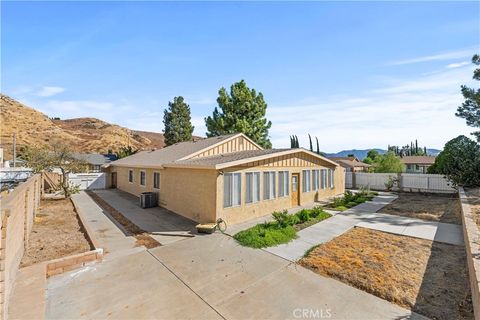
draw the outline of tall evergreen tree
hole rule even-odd
[[[308,134],[309,139],[310,151],[313,152],[313,146],[311,136],[312,135]]]
[[[185,103],[183,96],[174,97],[173,102],[168,102],[168,108],[165,109],[163,122],[165,127],[163,131],[164,132],[165,144],[168,146],[179,142],[188,141],[192,139],[192,135],[194,128],[191,122],[191,116],[189,104]]]
[[[316,138],[316,153],[320,155],[319,144],[318,137],[314,137]]]
[[[268,132],[272,123],[265,118],[267,105],[261,92],[257,93],[254,89],[249,89],[244,80],[233,84],[230,88],[230,94],[223,86],[219,91],[219,96],[217,99],[218,107],[215,107],[212,116],[205,118],[205,121],[208,132],[205,134],[209,137],[242,132],[262,147],[267,148],[271,148],[271,143],[269,139]]]
[[[480,88],[476,89],[467,87],[464,84],[461,88],[462,95],[463,95],[465,100],[462,105],[457,108],[456,116],[463,118],[466,120],[467,125],[476,128],[480,128]],[[480,67],[480,56],[476,53],[472,58],[472,63]],[[479,81],[480,81],[480,68],[474,69],[473,79]],[[480,142],[480,130],[472,133],[476,137],[478,142]]]

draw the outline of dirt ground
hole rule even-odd
[[[465,188],[465,191],[468,198],[468,201],[471,207],[472,212],[474,215],[477,224],[480,228],[480,188]]]
[[[42,200],[40,206],[39,211],[36,216],[27,249],[21,261],[21,267],[25,267],[37,263],[67,256],[88,251],[92,249],[90,244],[84,234],[71,200],[67,199],[60,199],[58,200]]]
[[[399,193],[397,199],[379,211],[379,212],[384,213],[415,218],[432,221],[436,221],[444,223],[461,224],[461,206],[457,195],[449,194],[431,194],[409,193]]]
[[[312,249],[299,263],[317,273],[334,278],[384,299],[392,302],[432,319],[473,319],[473,314],[464,247],[446,244],[415,238],[395,235],[378,231],[357,227],[331,241]]]

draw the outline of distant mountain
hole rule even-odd
[[[326,153],[327,157],[346,157],[350,154],[354,154],[359,160],[362,160],[367,157],[367,153],[371,150],[375,150],[382,154],[386,153],[386,149],[374,148],[372,149],[367,149],[359,150],[355,149],[347,150],[343,150],[339,152],[335,153]],[[428,155],[432,155],[435,156],[439,154],[441,150],[435,149],[428,149],[427,147],[427,151]]]

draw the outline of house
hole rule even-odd
[[[108,165],[108,185],[138,196],[143,192],[157,192],[159,196],[159,205],[176,213],[201,223],[215,222],[219,217],[231,224],[266,215],[276,211],[307,204],[343,193],[344,187],[345,170],[336,163],[326,158],[304,149],[264,149],[243,134],[239,133],[180,143],[157,150],[140,152],[113,162]]]
[[[427,168],[434,164],[436,157],[434,156],[405,156],[401,158],[402,161],[405,165],[405,172],[408,173],[423,173],[423,174],[427,173]]]
[[[117,156],[110,154],[85,153],[73,153],[72,156],[78,160],[86,163],[88,167],[86,170],[90,173],[97,173],[102,171],[102,166],[106,165],[113,161],[117,160]]]
[[[329,159],[334,161],[338,163],[344,168],[345,168],[346,172],[368,172],[368,169],[372,166],[368,164],[360,161],[358,158],[354,157],[329,157]]]

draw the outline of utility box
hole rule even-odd
[[[154,207],[158,205],[158,197],[157,193],[151,192],[144,192],[140,194],[140,207],[143,208],[150,208]]]

